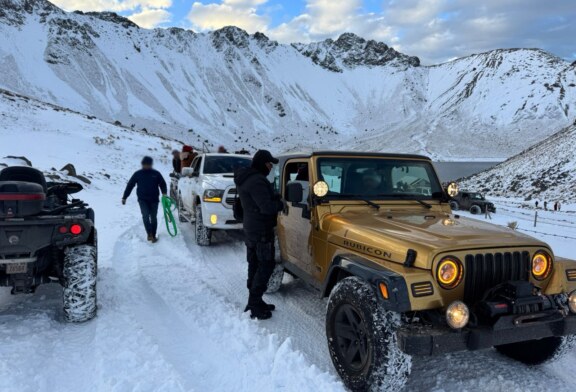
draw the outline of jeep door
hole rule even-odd
[[[312,234],[312,227],[310,217],[310,172],[309,161],[305,159],[294,159],[287,162],[281,170],[283,171],[280,177],[282,182],[280,185],[284,199],[286,195],[286,187],[288,183],[294,182],[301,183],[303,190],[303,199],[300,203],[294,202],[289,202],[286,210],[279,215],[278,222],[278,228],[281,252],[282,259],[288,262],[300,270],[311,276],[315,274],[313,259]]]

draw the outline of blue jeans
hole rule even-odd
[[[157,216],[159,203],[158,201],[154,201],[138,200],[140,207],[142,215],[144,226],[148,235],[156,236],[157,230]]]

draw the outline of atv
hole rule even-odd
[[[64,319],[68,322],[85,322],[96,316],[97,308],[96,286],[97,274],[97,233],[94,223],[95,213],[84,201],[70,197],[83,189],[82,185],[70,182],[47,182],[43,173],[35,168],[14,166],[5,168],[0,171],[0,286],[12,288],[11,294],[32,294],[40,284],[59,283],[63,288],[63,307]]]

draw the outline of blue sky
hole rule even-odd
[[[419,56],[425,64],[439,63],[454,58],[499,48],[538,47],[570,61],[576,60],[576,47],[573,39],[576,35],[576,0],[372,0],[115,0],[50,0],[68,11],[79,9],[85,11],[114,11],[126,16],[144,28],[176,26],[201,31],[208,31],[228,25],[235,25],[251,33],[259,31],[282,43],[319,41],[328,38],[335,38],[345,32],[353,32],[366,38],[382,41],[407,54]]]

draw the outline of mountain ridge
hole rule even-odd
[[[569,63],[541,50],[505,49],[474,55],[433,66],[423,66],[417,57],[399,53],[385,44],[346,33],[337,39],[308,44],[280,44],[261,33],[250,34],[236,27],[226,27],[212,32],[202,33],[176,28],[147,30],[114,13],[65,12],[45,0],[0,0],[0,32],[6,39],[0,45],[0,65],[8,71],[0,75],[0,87],[98,117],[109,122],[118,121],[131,127],[152,129],[158,133],[195,143],[228,144],[230,148],[249,147],[273,143],[276,151],[304,147],[331,147],[425,153],[436,158],[481,157],[504,158],[523,149],[516,141],[535,144],[576,119],[576,70]],[[478,144],[489,146],[487,154],[478,152]]]

